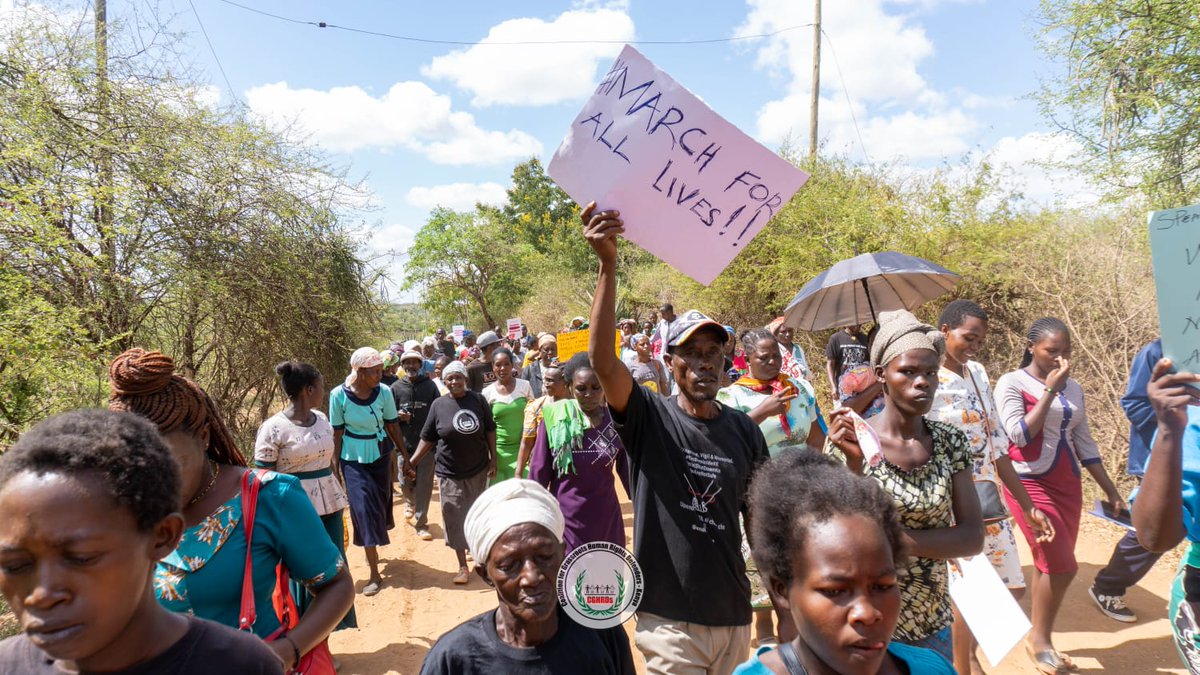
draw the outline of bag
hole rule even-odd
[[[974,485],[981,508],[982,521],[986,524],[998,522],[1008,519],[1010,515],[996,483],[988,479],[976,479]]]
[[[982,520],[985,525],[998,522],[1008,519],[1010,515],[997,483],[993,480],[987,479],[973,479],[975,489],[980,503]],[[964,369],[980,401],[985,424],[987,431],[985,438],[987,443],[989,462],[994,455],[994,450],[991,443],[991,426],[982,394],[969,367],[964,365]]]
[[[240,630],[251,631],[256,619],[256,611],[252,572],[252,534],[255,518],[258,494],[261,483],[260,470],[247,470],[243,476],[241,497],[243,510],[243,520],[247,542],[247,554],[243,578],[239,626]],[[266,643],[281,639],[299,623],[299,613],[290,592],[288,569],[280,562],[276,568],[276,585],[272,594],[272,604],[280,623],[280,628],[265,638]],[[288,671],[288,675],[337,675],[327,641],[323,640],[309,652],[302,654],[294,668]]]

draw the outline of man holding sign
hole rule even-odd
[[[667,359],[681,393],[668,399],[637,385],[617,355],[609,338],[615,330],[617,236],[626,230],[616,211],[598,211],[594,202],[584,209],[585,235],[600,261],[599,278],[591,312],[589,355],[629,458],[634,506],[634,551],[645,575],[645,591],[638,613],[635,641],[651,673],[702,673],[726,675],[745,659],[750,637],[750,587],[741,550],[740,514],[748,517],[746,496],[751,472],[768,457],[766,442],[757,425],[746,414],[716,402],[728,334],[721,325],[693,310],[681,315],[666,338]]]

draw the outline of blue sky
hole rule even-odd
[[[424,44],[274,19],[216,0],[178,0],[161,0],[161,7],[175,13],[170,27],[185,34],[181,47],[224,104],[235,98],[272,124],[291,124],[365,182],[376,210],[369,214],[370,250],[403,252],[435,204],[467,209],[475,200],[500,201],[513,165],[534,154],[547,161],[620,44],[514,46],[491,44],[464,46]],[[1086,187],[1076,178],[1037,167],[1037,160],[1069,158],[1077,146],[1051,132],[1028,97],[1052,68],[1035,49],[1037,0],[825,0],[820,126],[825,149],[854,159],[922,170],[986,155],[1011,172],[1010,181],[1036,203],[1077,200]],[[767,33],[812,22],[810,0],[584,0],[580,2],[403,2],[393,1],[238,0],[242,5],[295,19],[425,38],[477,42],[556,40],[695,40]],[[696,45],[638,45],[639,50],[736,125],[774,149],[791,133],[801,146],[807,143],[812,29],[802,27],[769,38]],[[110,17],[120,18],[146,6],[145,0],[109,0]],[[402,256],[382,259],[397,279],[402,273]],[[212,42],[211,52],[199,29],[197,12]]]

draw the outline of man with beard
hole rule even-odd
[[[583,210],[584,234],[600,261],[599,277],[591,312],[589,355],[630,460],[634,510],[634,552],[644,571],[645,590],[638,614],[635,640],[650,673],[706,672],[710,675],[730,673],[744,658],[750,639],[750,587],[742,554],[739,514],[748,518],[746,495],[752,471],[769,457],[765,441],[757,425],[744,413],[716,403],[728,334],[722,326],[694,309],[675,318],[664,338],[667,364],[681,392],[667,399],[636,385],[629,371],[617,357],[610,338],[615,332],[617,237],[625,229],[617,211],[598,211],[594,202]]]
[[[423,371],[424,358],[420,352],[408,351],[401,355],[400,364],[406,376],[391,384],[391,391],[396,403],[402,433],[407,447],[416,448],[420,441],[420,433],[429,414],[429,407],[441,394],[439,388]],[[415,467],[415,473],[403,477],[401,482],[406,518],[412,519],[418,538],[427,541],[432,540],[432,535],[428,529],[428,512],[433,488],[434,467],[431,461]]]

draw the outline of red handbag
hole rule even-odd
[[[259,490],[262,483],[261,474],[266,471],[247,469],[243,477],[241,495],[244,527],[247,541],[247,553],[242,588],[241,605],[239,617],[239,630],[251,631],[256,620],[256,607],[252,574],[252,536]],[[272,594],[273,608],[280,622],[280,628],[265,638],[265,642],[273,642],[286,636],[299,623],[299,613],[290,591],[288,570],[281,561],[276,568],[276,584]],[[288,671],[288,675],[338,675],[326,640],[322,640],[316,647],[301,656],[294,668]]]

